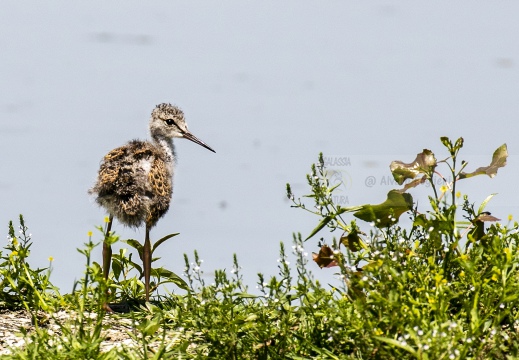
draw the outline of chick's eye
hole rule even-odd
[[[171,126],[174,125],[174,120],[170,119],[168,119],[164,121],[168,124],[167,125]]]

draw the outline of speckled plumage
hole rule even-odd
[[[170,158],[161,147],[153,143],[139,140],[133,140],[123,146],[110,151],[103,159],[99,171],[98,180],[91,192],[97,194],[96,202],[117,218],[121,223],[133,227],[139,227],[145,222],[149,227],[153,227],[160,218],[167,212],[172,195],[172,167],[174,159]]]
[[[149,297],[149,279],[151,268],[151,252],[149,236],[149,231],[168,210],[173,190],[172,178],[174,169],[175,153],[172,138],[186,138],[214,152],[214,150],[190,133],[185,122],[183,113],[178,107],[164,103],[156,106],[152,113],[149,125],[152,141],[133,140],[124,145],[109,152],[102,160],[95,185],[88,192],[96,197],[96,202],[107,210],[110,214],[110,220],[107,230],[107,236],[110,231],[113,217],[117,218],[120,222],[131,227],[139,227],[144,223],[146,227],[146,237],[143,249],[143,258],[146,287],[146,301]],[[105,242],[103,250],[103,269],[106,278],[110,269],[111,255],[111,247]]]

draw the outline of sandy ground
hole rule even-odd
[[[26,343],[22,335],[20,329],[24,328],[30,332],[35,329],[31,322],[30,314],[23,310],[13,311],[5,310],[0,310],[0,355],[5,355],[10,353],[10,348],[22,347]],[[133,329],[132,320],[119,318],[106,315],[104,322],[104,329],[102,334],[105,338],[101,346],[102,351],[107,351],[115,346],[136,346],[137,344],[130,335]],[[59,335],[61,332],[59,324],[71,318],[72,314],[61,310],[45,321],[42,327],[46,328],[49,333]],[[95,314],[90,315],[95,317]]]

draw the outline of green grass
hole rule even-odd
[[[440,162],[429,149],[419,154],[413,163],[394,162],[391,167],[395,180],[404,187],[393,190],[382,204],[342,208],[332,203],[334,187],[329,184],[322,156],[307,177],[311,192],[300,201],[288,187],[287,195],[297,207],[316,215],[316,227],[305,240],[300,234],[295,234],[289,251],[281,242],[276,276],[267,278],[258,273],[256,290],[251,291],[245,287],[236,255],[231,271],[216,270],[214,279],[207,285],[202,274],[202,263],[196,251],[192,259],[185,255],[185,275],[178,276],[165,269],[154,269],[154,285],[170,281],[186,290],[180,294],[155,295],[150,303],[144,303],[140,269],[125,249],[114,255],[115,269],[110,279],[104,280],[100,266],[90,261],[92,251],[98,251],[91,235],[81,252],[85,258],[85,273],[71,294],[62,295],[51,283],[49,269],[32,269],[28,263],[32,241],[22,217],[18,236],[11,223],[9,232],[11,241],[0,255],[0,308],[25,309],[31,314],[36,330],[22,333],[26,340],[25,347],[11,350],[13,359],[296,359],[511,359],[519,357],[519,278],[518,224],[510,219],[505,226],[483,211],[491,197],[477,208],[456,190],[459,182],[479,174],[494,176],[506,162],[506,146],[497,149],[490,165],[469,173],[464,172],[467,163],[456,161],[464,140],[454,142],[441,138],[450,156]],[[133,324],[129,332],[134,346],[124,345],[103,352],[101,344],[111,319],[125,319]],[[430,181],[431,192],[428,209],[418,209],[408,190]],[[127,302],[132,310],[129,314],[106,315],[101,307],[104,302]],[[49,334],[48,322],[55,312],[63,309],[76,316],[59,322],[59,330]],[[310,270],[321,267],[340,285],[333,287],[315,280]],[[454,181],[435,188],[440,166],[445,166]],[[398,218],[408,213],[412,224],[406,228],[399,226]],[[138,250],[139,243],[129,240],[129,245]],[[310,262],[307,250],[316,249]],[[118,241],[114,233],[109,241]],[[321,240],[313,240],[319,232]],[[351,213],[358,221],[347,217]],[[104,240],[101,227],[100,242]]]

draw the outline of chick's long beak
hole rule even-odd
[[[214,153],[216,153],[210,146],[206,144],[195,136],[189,132],[185,132],[183,135],[183,137],[197,144],[198,144],[211,151]]]

